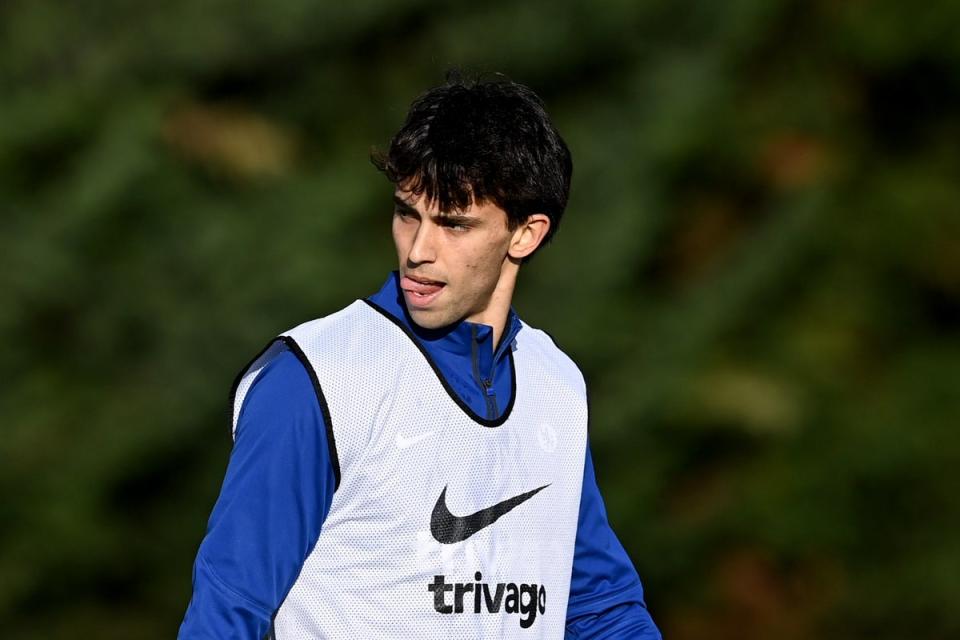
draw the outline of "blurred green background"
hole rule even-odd
[[[540,92],[572,151],[576,165],[570,206],[554,244],[523,270],[515,307],[529,323],[547,328],[581,365],[592,388],[594,455],[611,518],[644,580],[650,608],[668,639],[960,638],[960,4],[952,2],[745,0],[498,2],[353,0],[343,5],[302,0],[170,2],[7,0],[0,5],[0,354],[0,490],[0,618],[5,638],[173,638],[190,595],[191,565],[230,454],[227,396],[233,377],[270,336],[373,292],[396,262],[389,233],[391,187],[368,163],[370,147],[386,145],[416,94],[440,82],[447,67],[503,72]]]

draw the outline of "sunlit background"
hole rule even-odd
[[[367,160],[399,128],[410,101],[454,66],[505,73],[539,92],[572,150],[575,166],[571,202],[554,244],[523,270],[515,306],[526,322],[548,329],[582,367],[592,391],[592,446],[610,517],[644,581],[649,607],[668,639],[681,640],[960,638],[960,3],[883,0],[648,0],[481,2],[449,0],[74,2],[7,0],[0,5],[0,541],[0,623],[5,638],[174,638],[190,595],[191,566],[230,454],[227,396],[234,375],[274,334],[374,292],[395,262],[389,231],[391,188]]]

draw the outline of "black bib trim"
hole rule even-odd
[[[306,356],[294,339],[288,336],[280,336],[269,341],[265,347],[245,366],[241,370],[232,384],[229,400],[229,413],[231,433],[233,432],[233,414],[237,391],[244,376],[253,364],[257,362],[271,347],[278,343],[282,343],[291,351],[304,367],[311,381],[325,425],[329,457],[332,465],[335,480],[334,491],[339,488],[341,477],[340,466],[329,407],[314,369]]]

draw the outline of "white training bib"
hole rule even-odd
[[[408,330],[374,304],[359,300],[338,313],[300,325],[285,334],[250,365],[237,384],[234,405],[234,430],[246,391],[273,354],[286,345],[312,370],[327,425],[338,482],[322,532],[274,619],[273,634],[279,640],[322,638],[344,640],[405,639],[469,640],[481,638],[563,639],[580,499],[586,440],[587,408],[584,380],[574,363],[543,332],[523,325],[511,354],[515,393],[500,420],[483,420],[456,398]]]

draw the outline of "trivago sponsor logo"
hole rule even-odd
[[[434,581],[427,586],[427,591],[434,593],[434,609],[441,614],[461,614],[465,612],[465,599],[471,597],[473,601],[472,613],[477,614],[485,613],[498,614],[502,611],[507,614],[518,614],[520,627],[527,629],[535,622],[537,615],[545,613],[546,599],[545,586],[533,584],[498,583],[492,584],[482,582],[482,574],[478,570],[475,574],[475,582],[457,583],[447,583],[445,575],[434,575]],[[446,596],[448,592],[452,592],[452,600],[449,605]]]

